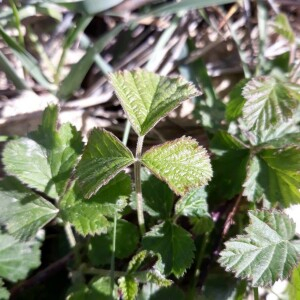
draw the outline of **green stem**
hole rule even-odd
[[[124,130],[122,142],[126,147],[128,140],[131,127],[131,125],[129,121],[130,120],[126,120],[125,130]]]
[[[141,188],[141,157],[144,138],[144,136],[139,136],[138,138],[136,150],[136,160],[134,166],[135,182],[135,186],[137,202],[137,212],[138,222],[140,229],[141,234],[142,236],[145,232],[145,225],[143,209],[142,186]]]
[[[200,273],[200,269],[201,265],[204,255],[205,251],[209,238],[209,233],[204,234],[204,238],[201,246],[199,252],[196,262],[196,264],[194,274],[192,280],[191,288],[189,294],[188,299],[192,299],[191,300],[195,299],[196,287],[197,283]]]
[[[64,227],[64,228],[68,242],[71,248],[75,248],[76,244],[76,240],[71,227],[70,223],[66,223]]]
[[[254,296],[254,300],[259,300],[259,298],[258,287],[254,287],[253,290]]]
[[[117,218],[117,212],[116,209],[114,215],[113,232],[112,250],[111,259],[111,266],[110,270],[111,284],[111,296],[113,293],[114,287],[115,269],[115,259],[116,241],[116,236]]]

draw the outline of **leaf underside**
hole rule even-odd
[[[142,156],[142,163],[152,172],[158,177],[167,183],[174,192],[179,195],[183,195],[192,188],[199,187],[206,185],[212,176],[212,171],[209,157],[205,149],[198,145],[196,141],[188,137],[184,137],[153,147]]]
[[[249,211],[251,223],[245,230],[247,234],[238,236],[225,243],[225,248],[220,254],[219,263],[229,271],[234,272],[237,277],[246,278],[251,280],[253,286],[269,286],[279,279],[284,279],[288,277],[292,270],[297,264],[299,256],[295,248],[290,241],[294,237],[295,231],[295,224],[288,216],[278,211]]]
[[[86,198],[90,198],[93,195],[105,184],[121,171],[134,162],[134,158],[130,150],[126,147],[111,133],[103,129],[98,129],[94,128],[91,133],[81,159],[76,169],[76,174],[83,194]]]
[[[161,76],[160,75],[139,69],[134,71],[121,71],[110,75],[110,80],[133,128],[139,136],[143,136],[153,128],[157,122],[178,106],[183,101],[199,95],[199,91],[190,83],[180,77],[173,78]]]

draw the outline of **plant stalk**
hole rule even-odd
[[[115,272],[115,259],[116,243],[116,239],[117,221],[117,210],[115,209],[114,217],[113,232],[113,238],[111,260],[110,272],[111,282],[111,295],[113,295],[114,286]]]
[[[259,298],[258,287],[254,287],[253,290],[254,296],[254,300],[259,300]]]
[[[145,232],[145,225],[143,209],[142,186],[141,188],[141,157],[144,138],[144,136],[139,136],[138,138],[136,150],[136,160],[134,166],[135,181],[135,185],[137,204],[137,212],[138,222],[141,234],[142,236]]]

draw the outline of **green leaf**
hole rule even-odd
[[[246,149],[235,151],[229,151],[224,154],[223,155],[212,160],[213,172],[214,174],[213,179],[208,187],[209,197],[212,201],[228,199],[231,199],[242,191],[242,187],[247,175],[247,166],[249,161],[250,155],[250,151]]]
[[[237,150],[246,149],[246,146],[239,140],[235,137],[233,136],[229,133],[225,131],[219,130],[214,136],[210,143],[210,150],[219,155],[221,155],[225,152],[232,150]]]
[[[130,261],[128,265],[127,272],[130,273],[136,272],[139,268],[146,258],[148,254],[149,253],[145,250],[143,250],[134,255],[133,257]]]
[[[189,217],[197,217],[199,218],[209,216],[207,201],[206,203],[207,194],[204,189],[205,188],[198,188],[193,190],[192,190],[184,196],[176,203],[175,210],[175,214],[177,215],[181,215]]]
[[[275,21],[273,25],[276,32],[288,40],[288,42],[292,44],[295,43],[295,35],[291,26],[289,22],[288,18],[285,14],[281,13],[276,16]]]
[[[136,299],[136,296],[138,292],[138,284],[137,282],[132,276],[128,275],[129,276],[121,277],[118,281],[120,290],[122,294],[122,299],[127,300],[132,300]]]
[[[14,237],[7,234],[0,234],[0,276],[10,281],[15,282],[25,278],[30,270],[36,268],[40,265],[40,253],[37,242],[21,242],[15,239]]]
[[[198,187],[206,185],[212,176],[210,160],[205,149],[198,145],[197,141],[188,137],[183,137],[154,147],[153,147],[142,156],[142,163],[159,178],[166,182],[176,194],[183,195],[192,188]]]
[[[259,145],[260,148],[284,148],[290,146],[300,146],[300,133],[296,132],[297,133],[292,133],[286,134],[278,138],[273,139],[269,140],[266,142]]]
[[[283,149],[267,149],[263,150],[259,153],[257,158],[253,158],[248,169],[247,179],[244,185],[244,195],[251,201],[258,201],[264,198],[272,203],[281,203],[284,207],[288,207],[292,204],[300,203],[300,176],[299,172],[300,168],[300,149],[297,147],[290,147]]]
[[[46,79],[39,66],[39,64],[33,56],[29,53],[17,42],[6,33],[4,29],[0,26],[0,34],[2,38],[12,51],[15,56],[19,59],[24,67],[31,75],[40,85],[48,90],[53,91],[55,90],[55,86]]]
[[[74,127],[69,124],[64,124],[56,131],[58,112],[58,106],[50,105],[44,111],[42,124],[37,131],[30,134],[28,138],[20,138],[7,143],[3,152],[3,162],[7,173],[16,177],[31,188],[35,188],[53,198],[58,198],[64,191],[78,157],[81,153],[83,145],[81,139],[81,134]]]
[[[243,95],[246,100],[243,110],[243,118],[248,130],[255,130],[260,132],[266,129],[272,125],[275,125],[286,121],[292,117],[294,111],[297,107],[300,100],[300,90],[298,85],[278,81],[272,77],[264,76],[254,78],[248,82],[243,91]]]
[[[162,261],[164,274],[169,275],[167,274],[173,273],[177,278],[183,275],[187,268],[189,268],[193,260],[194,256],[194,252],[195,248],[194,243],[189,234],[189,233],[180,227],[168,221],[154,227],[153,227],[151,231],[147,233],[142,242],[143,248],[149,251],[152,251],[160,256]]]
[[[173,286],[165,287],[163,287],[154,292],[153,293],[153,289],[150,297],[149,300],[164,300],[168,299],[185,300],[186,298],[182,290],[178,287],[174,285]]]
[[[139,136],[143,136],[156,125],[156,123],[185,100],[199,95],[199,93],[193,85],[180,77],[173,78],[161,76],[160,75],[139,69],[134,71],[121,71],[110,75],[110,80],[133,128]]]
[[[81,159],[76,169],[76,174],[84,197],[89,198],[97,192],[101,187],[109,182],[116,175],[134,162],[134,157],[130,150],[125,146],[111,133],[103,129],[98,129],[94,128],[91,133]]]
[[[54,218],[58,212],[57,208],[53,206],[50,202],[45,200],[25,187],[14,178],[12,177],[7,177],[0,182],[0,208],[1,212],[0,219],[0,225],[5,226],[5,230],[10,234],[20,240],[26,241],[34,237],[38,230]]]
[[[85,236],[88,234],[93,235],[103,233],[107,233],[108,229],[111,225],[111,222],[107,218],[113,218],[116,210],[120,213],[127,204],[126,200],[131,191],[131,181],[128,175],[121,173],[116,176],[116,177],[103,187],[92,197],[88,200],[85,199],[82,193],[82,189],[76,181],[60,202],[60,213],[63,220],[72,224],[79,233]]]
[[[163,287],[167,287],[171,285],[172,285],[173,282],[171,280],[167,279],[156,269],[151,269],[153,270],[149,270],[146,275],[147,278],[147,282],[156,284],[157,285]]]
[[[221,252],[219,261],[222,266],[226,268],[226,271],[232,271],[238,277],[251,279],[253,286],[270,286],[277,280],[287,278],[292,270],[296,265],[299,257],[295,248],[290,241],[295,236],[295,223],[284,214],[278,211],[257,211],[249,211],[251,223],[245,230],[247,234],[238,236],[225,243],[225,249]]]
[[[229,101],[226,107],[226,120],[230,121],[234,121],[238,119],[238,118],[242,116],[242,111],[245,103],[245,99],[243,98],[242,93],[244,86],[248,83],[249,79],[243,79],[236,85],[234,87],[231,91],[229,95]]]
[[[9,292],[4,286],[3,280],[0,277],[0,300],[8,300],[10,296],[10,293]]]
[[[295,268],[292,274],[292,275],[289,286],[288,287],[289,297],[290,299],[294,299],[296,300],[300,299],[300,265],[296,268]]]
[[[120,24],[102,36],[87,50],[85,54],[77,63],[73,65],[69,73],[64,79],[61,84],[58,92],[57,97],[61,99],[66,99],[75,91],[79,88],[87,73],[94,62],[95,57],[104,49],[108,42],[112,40],[116,36],[120,33],[124,26],[123,24]]]
[[[147,213],[153,217],[162,219],[166,219],[170,217],[172,211],[173,205],[173,198],[174,194],[170,189],[167,184],[158,179],[153,175],[145,168],[142,168],[141,173],[142,186],[143,196],[143,208]],[[136,209],[136,195],[133,191],[131,198],[131,205],[133,209]],[[161,201],[157,201],[158,198]]]
[[[138,245],[139,239],[139,233],[137,228],[135,225],[124,220],[118,220],[116,230],[116,244],[115,257],[121,259],[126,258],[133,254],[136,249]],[[90,260],[94,266],[109,264],[111,260],[113,241],[113,230],[111,230],[107,233],[109,234],[92,237],[90,241],[88,256]]]

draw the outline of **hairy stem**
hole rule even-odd
[[[145,225],[143,209],[143,199],[142,195],[141,178],[141,160],[140,162],[141,157],[144,138],[144,136],[139,136],[138,138],[136,150],[136,160],[134,166],[135,182],[135,186],[137,202],[137,212],[138,222],[140,229],[141,234],[142,236],[145,232]]]

